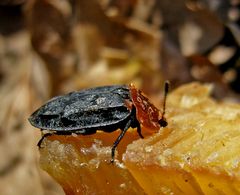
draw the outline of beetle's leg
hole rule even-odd
[[[141,132],[141,127],[139,123],[138,123],[137,127],[137,131],[140,137],[143,138],[144,138]]]
[[[117,146],[125,134],[128,129],[130,128],[131,124],[132,121],[130,119],[125,126],[123,130],[114,143],[111,150],[111,158],[112,156],[111,163],[115,162],[114,161],[115,151]]]
[[[41,148],[41,144],[44,139],[45,138],[49,136],[53,135],[53,133],[48,133],[44,134],[38,142],[37,145],[40,149]]]

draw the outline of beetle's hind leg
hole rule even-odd
[[[41,147],[42,141],[47,137],[48,137],[54,134],[55,133],[47,133],[45,134],[44,134],[38,142],[37,145],[40,149]]]
[[[112,163],[114,162],[115,152],[117,146],[125,134],[128,129],[130,128],[131,124],[132,121],[130,119],[126,124],[120,135],[118,137],[114,143],[111,150],[111,163]]]

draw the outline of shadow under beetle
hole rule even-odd
[[[115,85],[92,88],[70,93],[62,96],[58,96],[51,99],[32,114],[29,119],[30,123],[34,126],[43,130],[49,130],[49,133],[44,134],[38,143],[39,148],[42,142],[45,137],[55,134],[60,135],[71,135],[72,133],[84,135],[94,134],[98,130],[106,132],[112,132],[118,129],[122,130],[120,134],[113,144],[111,151],[111,162],[114,162],[115,149],[123,137],[126,132],[130,127],[137,128],[137,132],[142,139],[141,126],[145,127],[145,129],[156,131],[163,127],[167,126],[167,122],[164,116],[165,112],[166,97],[169,89],[169,82],[165,82],[164,93],[163,111],[158,110],[133,84],[127,85]]]

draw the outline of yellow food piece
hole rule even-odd
[[[167,120],[169,124],[166,128],[163,128],[156,134],[143,140],[138,140],[128,146],[123,158],[128,169],[143,188],[147,194],[240,194],[240,105],[218,103],[208,97],[211,89],[210,85],[201,85],[197,83],[193,83],[180,87],[169,95],[167,103]]]
[[[211,89],[211,85],[202,85],[198,83],[192,83],[183,86],[170,93],[167,100],[167,104],[166,117],[168,122],[168,126],[159,130],[159,132],[141,139],[139,137],[136,130],[129,129],[117,148],[117,160],[114,165],[110,164],[111,154],[111,147],[115,139],[119,135],[120,131],[116,131],[112,133],[99,132],[89,136],[59,136],[55,135],[47,138],[43,141],[40,151],[40,165],[45,170],[62,186],[66,194],[173,194],[240,194],[240,105],[236,104],[218,103],[209,97]]]
[[[114,165],[110,163],[111,157],[111,146],[116,139],[120,132],[120,130],[112,133],[98,133],[87,136],[80,135],[76,136],[60,136],[54,135],[43,140],[40,152],[40,166],[52,176],[62,187],[66,194],[70,195],[79,194],[87,195],[90,194],[120,194],[146,194],[126,168],[124,164],[117,160]],[[121,154],[126,150],[126,146],[135,139],[138,139],[138,135],[134,132],[127,132],[128,139],[123,139],[119,145],[116,158],[123,155]]]

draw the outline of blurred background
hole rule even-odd
[[[40,131],[30,126],[27,119],[32,112],[53,96],[84,88],[105,85],[133,83],[145,92],[155,104],[159,106],[163,83],[167,78],[171,83],[171,90],[185,83],[196,81],[212,83],[214,87],[213,96],[219,100],[239,101],[240,85],[240,1],[234,0],[123,0],[0,0],[0,7],[0,148],[0,184],[1,194],[7,195],[54,194],[63,194],[62,189],[38,165],[39,154],[36,144],[40,137]]]

